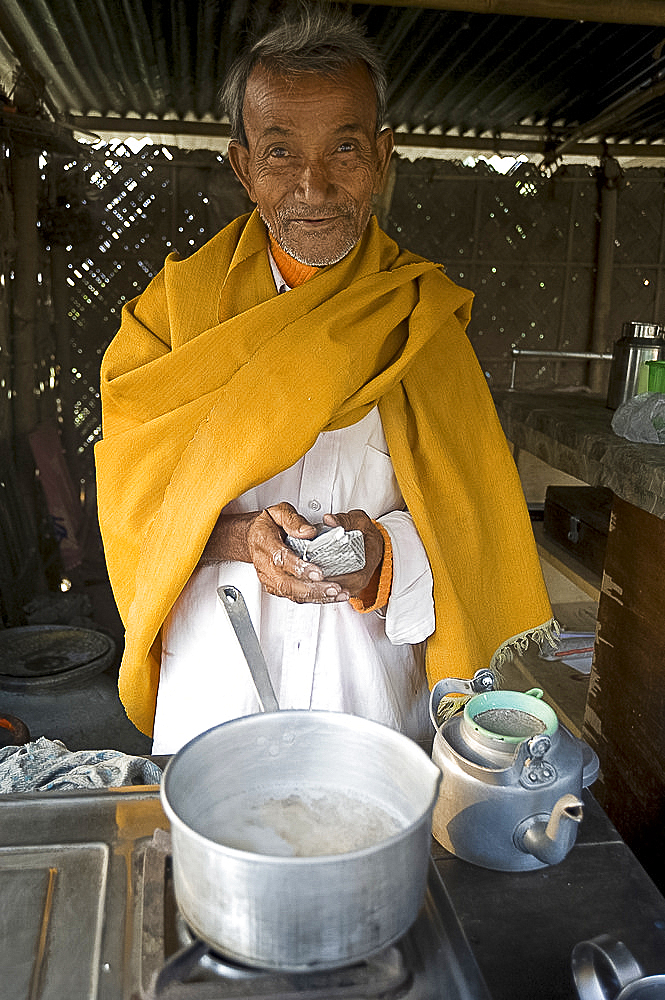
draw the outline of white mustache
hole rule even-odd
[[[305,221],[313,219],[320,220],[324,219],[351,216],[353,212],[350,206],[342,205],[336,205],[334,206],[327,206],[322,208],[310,209],[300,206],[292,208],[284,208],[276,211],[276,215],[281,222],[300,221]]]

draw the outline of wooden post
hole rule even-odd
[[[603,179],[600,195],[600,226],[597,255],[596,280],[593,308],[592,339],[590,350],[596,353],[607,353],[615,338],[609,327],[617,212],[618,183],[621,171],[617,161],[608,157],[602,161]],[[608,369],[606,363],[596,361],[589,364],[589,385],[592,391],[599,392],[606,388]]]
[[[11,356],[12,352],[11,333],[11,319],[10,272],[12,268],[13,249],[14,245],[13,210],[10,204],[10,186],[8,178],[0,164],[0,231],[0,445],[10,440],[12,433],[12,413],[10,393],[12,382]],[[4,148],[0,142],[0,154]]]
[[[17,492],[21,502],[20,512],[16,512],[25,526],[22,546],[22,567],[20,578],[14,582],[22,603],[48,588],[41,551],[39,522],[40,518],[35,467],[27,436],[37,425],[39,418],[39,401],[37,393],[37,334],[39,291],[38,276],[41,256],[38,230],[39,148],[15,140],[12,148],[11,167],[16,243],[14,262],[15,277],[12,288],[12,390],[13,446]],[[21,619],[15,619],[11,624],[19,624]]]
[[[56,346],[56,360],[59,370],[59,391],[62,407],[62,421],[60,429],[70,471],[74,479],[78,480],[77,461],[77,448],[80,439],[75,428],[74,411],[74,392],[72,382],[72,364],[71,345],[72,323],[68,314],[69,300],[67,294],[67,265],[64,247],[53,241],[50,251]]]
[[[37,277],[40,259],[40,250],[37,226],[37,212],[39,169],[39,153],[37,147],[25,146],[17,142],[14,146],[12,161],[12,180],[15,226],[17,236],[13,304],[13,379],[14,429],[17,436],[22,437],[34,429],[38,421],[38,404],[36,392],[36,338],[38,291]]]

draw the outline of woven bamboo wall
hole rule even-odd
[[[445,264],[449,277],[476,293],[469,335],[491,386],[504,387],[510,382],[511,348],[538,350],[587,350],[591,332],[596,230],[596,181],[591,168],[566,169],[549,181],[533,166],[524,164],[508,176],[500,175],[482,163],[472,169],[444,161],[422,161],[401,164],[391,210],[389,233],[405,245]],[[548,360],[520,360],[517,371],[517,386],[548,386],[561,383],[584,384],[586,374],[585,362],[558,364]]]
[[[45,238],[52,248],[52,257],[57,259],[57,274],[52,277],[53,285],[67,291],[60,322],[68,326],[70,359],[62,359],[60,378],[65,403],[63,412],[70,412],[81,477],[86,482],[93,476],[92,449],[100,434],[99,368],[104,350],[118,328],[122,306],[142,291],[161,267],[167,255],[175,251],[186,257],[249,206],[242,189],[218,154],[208,151],[183,152],[150,145],[137,155],[123,144],[112,150],[92,151],[78,162],[62,157],[52,158],[49,180],[58,197],[51,198],[42,220]]]
[[[174,249],[187,256],[230,220],[251,207],[228,165],[214,152],[147,146],[137,154],[124,145],[83,150],[77,158],[62,152],[41,155],[39,220],[40,252],[35,289],[35,370],[18,378],[15,303],[17,239],[12,212],[13,149],[0,141],[0,378],[0,442],[11,439],[18,405],[29,393],[35,397],[39,421],[58,421],[74,483],[94,507],[93,445],[100,435],[99,370],[102,354],[118,326],[122,304],[140,292]],[[600,203],[595,169],[563,166],[552,179],[525,163],[503,176],[481,162],[473,168],[444,160],[397,161],[390,206],[384,215],[387,232],[405,247],[444,263],[450,277],[476,293],[469,335],[491,386],[504,387],[511,381],[512,349],[590,350]],[[604,348],[610,349],[625,319],[665,322],[663,168],[628,171],[620,181],[614,261],[613,300]],[[519,359],[516,371],[516,387],[585,385],[588,374],[586,362]]]

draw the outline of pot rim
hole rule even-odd
[[[170,759],[165,768],[160,785],[160,797],[163,808],[171,824],[204,847],[217,853],[253,864],[287,864],[300,867],[309,865],[336,864],[370,856],[411,836],[416,829],[425,822],[430,826],[433,810],[438,797],[441,774],[440,769],[417,743],[404,734],[380,723],[363,717],[341,712],[301,709],[289,709],[274,713],[258,713],[226,721],[195,736]],[[211,734],[232,727],[240,729],[255,724],[259,719],[268,718],[274,715],[295,719],[306,716],[329,722],[341,730],[347,730],[350,722],[356,729],[372,731],[385,740],[391,741],[417,759],[419,765],[429,768],[432,781],[432,790],[426,807],[422,809],[419,816],[394,834],[366,847],[342,853],[298,856],[267,854],[232,847],[202,834],[180,816],[169,799],[168,783],[172,780],[180,760],[199,743],[211,738]]]

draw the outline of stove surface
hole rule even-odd
[[[491,1000],[436,867],[431,862],[426,896],[415,924],[405,936],[379,955],[345,969],[291,974],[246,968],[211,952],[191,935],[177,910],[172,888],[168,823],[162,811],[157,788],[3,796],[0,836],[0,979],[11,1000],[197,1000],[270,998],[274,1000],[453,1000]]]

